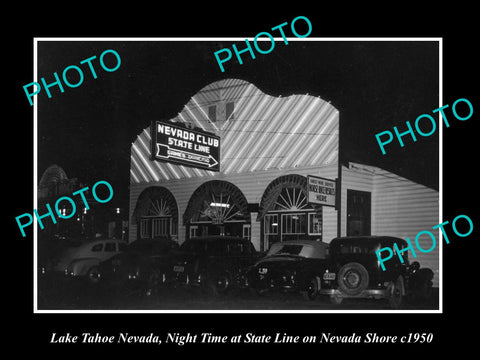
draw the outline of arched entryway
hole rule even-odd
[[[133,214],[132,220],[137,226],[137,239],[170,237],[174,240],[177,240],[178,228],[178,209],[176,201],[172,193],[167,188],[156,186],[144,189],[138,198]]]
[[[231,183],[219,180],[213,180],[205,183],[198,187],[192,195],[189,201],[185,212],[183,216],[183,221],[187,228],[187,238],[202,236],[213,235],[238,236],[250,239],[250,215],[247,201],[240,189]]]
[[[260,203],[258,216],[257,220],[261,220],[261,231],[262,237],[261,246],[262,250],[267,250],[273,242],[301,239],[322,239],[323,222],[322,211],[322,206],[309,204],[307,199],[307,178],[303,176],[295,174],[291,174],[282,176],[272,181],[267,187],[263,195]]]

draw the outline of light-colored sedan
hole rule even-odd
[[[67,275],[74,276],[86,276],[90,282],[95,283],[99,281],[99,276],[98,265],[102,262],[123,251],[127,244],[125,241],[113,239],[101,239],[85,243],[83,243],[76,247],[69,248],[63,253],[58,262],[54,267],[54,270],[62,272]]]

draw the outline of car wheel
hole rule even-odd
[[[389,299],[390,306],[394,309],[398,309],[401,307],[403,300],[403,293],[404,293],[403,289],[404,283],[403,278],[404,277],[400,276],[392,283],[390,296]]]
[[[301,292],[305,300],[315,300],[318,295],[319,289],[319,279],[318,277],[314,277],[313,276],[307,285],[307,289],[306,290]]]
[[[98,266],[94,266],[90,268],[89,268],[86,274],[89,283],[93,284],[97,284],[100,280],[100,274]]]
[[[230,275],[227,273],[223,273],[216,277],[215,284],[216,293],[221,294],[225,293],[230,289],[231,283]]]
[[[331,295],[330,298],[330,302],[335,305],[339,305],[343,302],[343,298],[337,295]]]
[[[198,275],[200,288],[201,292],[205,294],[209,294],[212,290],[212,283],[209,276],[205,273],[204,274],[203,272]]]
[[[338,273],[338,286],[342,292],[348,295],[358,295],[367,288],[369,281],[369,275],[365,267],[359,263],[353,262],[352,263],[348,263],[341,267]]]
[[[146,292],[146,296],[150,296],[158,287],[162,282],[162,275],[159,270],[152,270],[149,275],[147,281]]]
[[[249,292],[253,295],[257,297],[261,297],[261,296],[265,295],[268,290],[266,289],[262,289],[254,287],[249,287]]]
[[[228,273],[223,273],[216,276],[207,276],[204,282],[202,287],[206,293],[210,295],[217,296],[224,294],[229,290],[231,282],[230,277]]]

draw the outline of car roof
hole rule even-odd
[[[321,246],[328,246],[328,244],[324,242],[315,240],[286,240],[288,241],[284,241],[274,244],[291,245],[302,245]]]
[[[208,242],[223,241],[221,240],[228,241],[240,241],[244,242],[249,240],[239,237],[231,236],[211,235],[213,236],[208,236],[194,237],[189,239],[189,241],[199,241]]]
[[[86,245],[99,243],[108,242],[127,242],[124,240],[118,239],[114,239],[98,238],[100,239],[96,239],[88,242],[83,243]]]
[[[334,245],[338,243],[349,244],[362,245],[371,245],[381,243],[399,243],[406,244],[405,240],[397,237],[389,236],[369,235],[371,236],[356,236],[338,237],[331,240],[330,245]]]
[[[276,251],[276,248],[280,249],[280,247],[289,246],[302,246],[303,248],[302,253],[304,254],[303,256],[310,258],[325,258],[327,249],[329,246],[329,244],[320,241],[314,240],[289,240],[287,241],[277,242],[271,245],[269,250],[269,254],[274,255],[276,254],[271,251]]]
[[[126,241],[119,239],[108,239],[100,238],[102,239],[97,239],[85,242],[80,243],[79,246],[80,247],[87,247],[102,243],[109,242],[117,242],[126,243]]]
[[[137,242],[169,242],[173,241],[172,239],[164,237],[160,237],[162,238],[142,238],[131,241],[129,244],[139,241]]]

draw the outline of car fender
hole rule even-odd
[[[100,260],[97,258],[80,258],[82,259],[77,259],[71,262],[68,268],[70,273],[71,273],[76,276],[82,276],[86,275],[89,269],[94,266],[98,266],[100,264]]]
[[[300,283],[302,288],[306,288],[309,286],[312,279],[315,279],[318,289],[321,289],[321,276],[318,272],[314,271],[310,271],[306,272],[304,271],[300,271],[302,272],[297,272],[297,276],[296,274],[297,279],[300,279]]]

